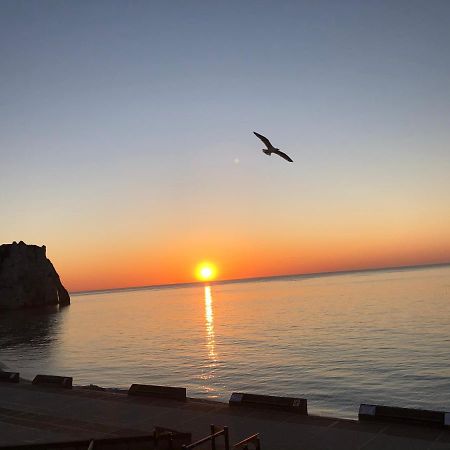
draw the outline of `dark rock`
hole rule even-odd
[[[65,306],[70,304],[69,294],[62,284],[54,266],[46,256],[46,246],[28,245],[21,241],[17,243],[0,245],[0,309],[15,309],[25,307],[31,307],[53,305]]]

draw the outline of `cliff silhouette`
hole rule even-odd
[[[62,284],[59,276],[50,260],[46,256],[46,246],[28,245],[21,241],[17,243],[0,245],[0,309],[15,309],[53,305],[65,306],[70,304],[70,296]]]

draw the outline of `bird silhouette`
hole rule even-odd
[[[278,155],[284,159],[290,162],[294,161],[285,153],[274,147],[266,137],[256,132],[252,132],[266,145],[267,149],[262,149],[262,150],[265,154],[270,156],[273,152],[274,153]]]

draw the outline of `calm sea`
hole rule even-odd
[[[40,373],[72,375],[76,384],[95,384],[112,387],[127,387],[132,383],[185,386],[190,397],[204,397],[227,401],[232,391],[307,397],[310,413],[355,418],[360,402],[450,410],[450,266],[423,269],[367,272],[308,278],[298,277],[207,286],[179,287],[108,292],[73,296],[71,306],[61,310],[3,313],[0,317],[0,361],[29,379]]]

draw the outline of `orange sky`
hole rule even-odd
[[[449,2],[438,2],[431,8],[408,3],[408,14],[402,5],[367,2],[287,2],[284,8],[275,3],[256,8],[250,1],[238,5],[195,2],[174,7],[170,2],[70,2],[29,2],[16,8],[0,2],[0,46],[2,50],[2,76],[0,86],[0,242],[20,241],[47,246],[47,253],[70,291],[194,281],[195,266],[204,259],[216,263],[219,279],[225,279],[444,262],[450,262],[450,53]],[[252,132],[266,134],[273,144],[293,157],[294,163],[262,153],[263,144]]]
[[[300,239],[292,236],[270,241],[268,237],[256,237],[252,240],[237,237],[217,236],[215,240],[210,237],[206,245],[202,245],[200,236],[197,242],[183,243],[181,239],[163,249],[143,246],[97,247],[93,249],[81,246],[78,251],[62,248],[59,256],[54,249],[48,247],[48,254],[54,262],[66,286],[72,291],[195,281],[195,267],[200,261],[209,260],[217,265],[219,279],[230,279],[263,276],[331,271],[444,262],[450,261],[450,241],[447,230],[441,230],[441,234],[423,236],[416,242],[417,235],[406,232],[388,235],[382,233],[369,235],[348,233],[346,236],[330,233],[319,236],[307,235]]]

